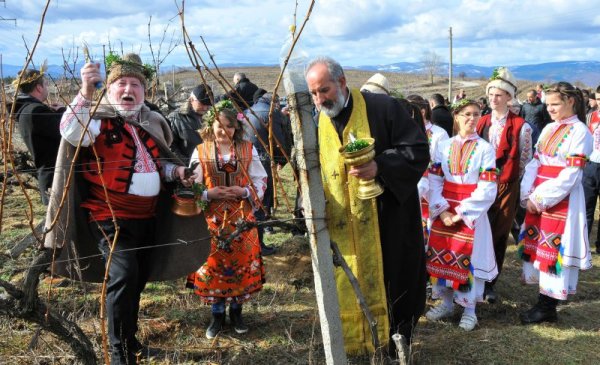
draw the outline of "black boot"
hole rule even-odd
[[[207,339],[212,339],[216,337],[220,332],[222,328],[225,321],[225,313],[214,313],[213,312],[211,321],[206,331],[206,335],[205,335]]]
[[[268,256],[273,254],[277,251],[276,250],[273,246],[268,246],[261,242],[261,255],[264,256]]]
[[[486,282],[485,284],[484,295],[484,299],[490,304],[494,304],[497,300],[497,295],[494,289],[494,285],[490,282]]]
[[[557,316],[556,307],[558,303],[558,300],[539,293],[539,298],[537,303],[533,307],[527,311],[520,314],[520,319],[522,324],[530,324],[546,322],[554,322],[557,320]]]
[[[230,306],[229,312],[231,325],[233,326],[236,333],[241,334],[247,333],[249,329],[247,325],[243,322],[242,313],[242,307],[240,307],[233,309]]]

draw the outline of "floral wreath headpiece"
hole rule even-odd
[[[459,109],[460,109],[468,105],[472,105],[476,103],[474,100],[468,99],[463,99],[451,104],[451,106],[450,106],[453,111]]]
[[[230,110],[234,113],[236,113],[236,110],[231,100],[221,100],[213,105],[206,113],[203,118],[209,127],[213,127],[212,126],[215,120],[220,113],[222,111],[226,109]],[[237,116],[237,120],[239,121],[243,120],[243,114],[240,120],[240,112]]]

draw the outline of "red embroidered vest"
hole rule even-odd
[[[519,176],[519,165],[520,159],[519,140],[520,132],[526,120],[509,111],[507,118],[505,127],[501,136],[499,145],[496,151],[496,166],[500,171],[498,183],[510,183],[518,180]],[[477,133],[489,143],[489,129],[491,125],[491,113],[480,118],[477,125]]]
[[[592,134],[593,135],[595,130],[597,129],[600,123],[600,113],[597,111],[593,111],[595,112],[592,112],[589,123],[589,127],[590,131]]]
[[[132,136],[124,127],[123,122],[112,119],[106,119],[101,121],[100,131],[102,132],[95,138],[94,147],[100,159],[100,167],[103,173],[103,179],[107,189],[118,192],[127,193],[130,186],[136,160],[136,146]],[[92,147],[88,147],[83,150],[82,160],[83,177],[88,181],[97,185],[102,186],[102,181],[98,173],[98,165],[96,161]],[[141,128],[134,127],[137,132],[140,139],[151,156],[158,169],[160,168],[158,157],[159,157],[159,149],[155,142],[147,132]]]

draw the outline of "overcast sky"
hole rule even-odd
[[[317,2],[299,44],[310,56],[330,55],[346,66],[373,65],[420,61],[426,51],[435,51],[444,62],[448,61],[448,28],[452,26],[454,37],[454,63],[488,66],[506,66],[570,60],[600,60],[600,12],[597,4],[589,0],[507,0],[497,1],[457,0],[323,0]],[[155,52],[166,28],[166,39],[162,48],[163,56],[172,37],[181,44],[181,24],[175,0],[51,0],[34,60],[37,65],[47,58],[49,64],[62,64],[63,54],[68,55],[85,40],[89,45],[92,55],[101,58],[103,45],[111,44],[120,50],[140,52],[145,63],[151,60],[148,38],[148,22],[152,18],[151,36]],[[186,27],[196,46],[201,47],[200,36],[204,37],[218,64],[235,62],[273,64],[278,63],[280,49],[293,22],[295,0],[188,0],[185,4]],[[46,0],[0,0],[0,17],[17,21],[0,20],[0,51],[3,64],[21,65],[35,40]],[[190,66],[184,47],[180,45],[165,60],[165,65]],[[303,21],[310,1],[298,0],[298,25]]]

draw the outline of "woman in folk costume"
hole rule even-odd
[[[487,211],[494,201],[497,193],[497,170],[495,166],[495,152],[492,146],[475,133],[475,127],[480,116],[480,108],[477,102],[465,99],[458,102],[453,109],[455,124],[458,128],[458,134],[451,138],[440,142],[429,171],[429,206],[432,223],[427,254],[427,269],[433,285],[432,298],[441,298],[442,302],[428,311],[425,317],[434,321],[453,315],[454,302],[465,308],[459,326],[468,332],[478,324],[475,310],[477,302],[483,301],[485,282],[494,279],[498,273],[494,254],[490,224],[487,215]]]
[[[520,238],[518,253],[524,262],[522,279],[529,284],[539,284],[539,301],[530,309],[520,315],[521,323],[526,324],[557,320],[556,306],[559,300],[566,300],[568,294],[575,294],[579,271],[588,269],[592,266],[587,231],[586,214],[582,179],[585,163],[592,150],[592,137],[584,122],[585,118],[585,109],[581,92],[567,82],[559,82],[545,89],[547,109],[553,121],[543,128],[537,143],[534,158],[527,166],[521,185],[521,205],[528,209]]]
[[[429,103],[419,95],[410,95],[406,97],[410,103],[418,108],[420,115],[425,127],[426,134],[428,139],[430,155],[433,158],[437,149],[439,142],[449,138],[447,132],[442,128],[434,124],[430,121],[431,117],[431,109]],[[417,186],[421,204],[422,220],[425,246],[427,247],[430,228],[431,228],[431,221],[429,218],[429,207],[428,196],[429,188],[428,171],[427,169],[423,176],[419,181]],[[418,120],[417,116],[413,115],[414,120]]]
[[[226,237],[236,229],[235,224],[239,219],[254,221],[253,210],[260,209],[260,202],[266,188],[266,173],[251,142],[243,140],[243,130],[237,114],[231,102],[227,100],[218,103],[203,116],[205,126],[201,131],[201,136],[204,142],[197,147],[191,158],[191,165],[200,162],[194,169],[195,182],[207,186],[200,198],[208,204],[204,213],[211,236],[211,252],[206,263],[188,277],[188,284],[192,284],[195,292],[205,304],[212,304],[212,319],[205,336],[211,340],[220,332],[225,321],[225,305],[229,304],[230,321],[237,333],[244,333],[249,330],[242,320],[242,303],[250,299],[252,295],[261,290],[264,282],[264,270],[256,228],[245,231],[229,243],[228,247],[219,247],[217,236]]]

